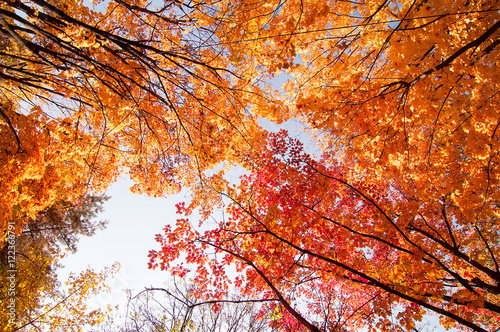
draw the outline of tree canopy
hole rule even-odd
[[[331,1],[327,0],[249,1],[160,1],[124,0],[96,1],[93,7],[82,1],[0,0],[0,88],[1,228],[14,222],[19,235],[32,217],[58,201],[73,202],[87,194],[102,191],[125,171],[135,182],[133,191],[153,196],[170,195],[185,187],[191,189],[192,201],[177,206],[183,216],[157,236],[160,248],[150,252],[150,265],[181,275],[192,271],[200,298],[223,299],[229,287],[236,287],[243,295],[261,299],[276,298],[283,330],[331,331],[364,327],[370,330],[410,330],[428,313],[438,314],[443,327],[457,326],[476,331],[491,331],[500,327],[499,206],[499,85],[500,3],[486,0],[401,0]],[[261,127],[263,117],[278,124],[297,119],[317,145],[318,154],[312,155],[284,130],[274,134]],[[238,165],[248,173],[236,182],[230,172]],[[200,223],[190,223],[189,215],[200,211]],[[277,91],[274,84],[285,76],[288,81]],[[236,268],[237,278],[231,277],[231,269]]]
[[[64,283],[58,278],[57,269],[61,267],[60,261],[64,254],[63,248],[74,252],[80,236],[92,236],[97,229],[104,227],[105,222],[94,220],[102,208],[103,203],[107,200],[107,196],[87,196],[75,203],[60,202],[38,213],[35,219],[28,220],[26,226],[21,234],[14,236],[13,227],[9,228],[7,236],[0,244],[0,301],[2,305],[0,312],[0,330],[6,332],[52,330],[63,328],[69,331],[82,331],[83,326],[89,326],[100,323],[104,318],[107,311],[103,308],[92,310],[88,308],[87,301],[91,297],[107,290],[104,280],[116,270],[118,265],[99,273],[89,269],[79,274],[72,274]]]
[[[109,317],[107,322],[99,326],[98,332],[143,332],[166,331],[205,332],[226,332],[230,331],[267,332],[279,331],[274,325],[273,315],[264,315],[270,309],[268,304],[273,303],[274,299],[261,300],[249,299],[231,293],[222,301],[198,298],[191,295],[194,287],[185,280],[179,280],[173,279],[167,287],[153,287],[147,288],[136,294],[129,292],[124,318],[116,317]],[[276,319],[278,315],[274,315],[274,319]],[[218,310],[213,310],[216,306]]]

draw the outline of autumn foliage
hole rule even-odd
[[[90,9],[83,2],[0,0],[0,32],[5,38],[0,45],[1,151],[2,228],[13,220],[19,232],[25,227],[26,216],[33,216],[58,200],[73,201],[86,193],[102,191],[124,171],[135,181],[133,191],[154,196],[176,193],[183,186],[191,189],[192,201],[177,208],[182,217],[157,237],[161,248],[150,252],[150,265],[181,275],[192,273],[201,298],[223,299],[230,286],[250,297],[275,300],[269,312],[279,318],[282,330],[340,331],[365,327],[371,330],[411,330],[428,314],[439,315],[442,326],[492,332],[500,326],[499,207],[499,49],[500,7],[495,1],[416,0],[412,1],[264,1],[148,2],[137,0],[113,0]],[[316,145],[311,151],[285,131],[271,133],[262,128],[262,117],[279,124],[298,121]],[[235,182],[232,171],[243,168],[247,174]],[[188,217],[198,211],[201,220],[192,224]]]
[[[90,196],[83,198],[74,204],[61,201],[38,213],[34,219],[28,219],[22,233],[15,237],[13,227],[8,227],[9,233],[0,245],[0,301],[2,305],[0,312],[0,332],[28,331],[56,330],[63,326],[68,331],[84,331],[83,327],[99,324],[108,312],[105,308],[90,308],[87,301],[94,296],[107,290],[105,279],[118,269],[118,265],[100,272],[95,272],[90,268],[79,274],[74,273],[65,281],[59,279],[57,269],[66,251],[76,251],[76,246],[80,236],[92,236],[104,223],[93,220],[102,209],[102,204],[107,198],[103,196]]]

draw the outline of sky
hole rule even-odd
[[[153,198],[142,195],[132,194],[129,189],[133,183],[124,176],[120,180],[111,186],[106,194],[111,197],[104,205],[104,212],[99,216],[99,220],[107,220],[108,224],[106,228],[97,232],[93,237],[81,237],[76,254],[70,254],[61,261],[64,266],[59,272],[60,280],[66,280],[70,272],[79,273],[90,267],[96,271],[100,271],[106,267],[110,267],[117,261],[120,265],[120,271],[108,282],[112,292],[108,294],[104,294],[91,301],[90,306],[104,307],[108,304],[114,305],[123,304],[126,299],[126,290],[132,290],[132,293],[137,293],[146,287],[153,286],[159,287],[168,281],[168,273],[158,270],[154,271],[147,268],[148,251],[159,247],[154,240],[155,234],[162,233],[162,228],[166,225],[176,221],[176,203],[188,200],[187,193],[183,192],[167,198]]]
[[[111,197],[104,205],[104,212],[99,215],[99,220],[107,220],[109,225],[103,230],[98,230],[94,236],[80,238],[76,253],[67,255],[61,262],[64,267],[58,270],[59,279],[65,282],[70,272],[79,273],[84,271],[89,267],[97,272],[118,262],[121,266],[119,272],[109,282],[111,293],[102,295],[95,298],[89,303],[91,307],[102,308],[108,305],[125,305],[128,290],[135,294],[147,287],[160,287],[168,283],[169,274],[159,270],[151,270],[147,268],[148,258],[148,252],[153,249],[160,249],[154,238],[156,234],[163,233],[162,228],[168,224],[174,224],[177,218],[175,204],[183,201],[188,203],[190,199],[188,190],[182,191],[178,194],[163,198],[156,198],[131,193],[130,188],[134,183],[124,174],[117,182],[110,186],[106,194]],[[289,130],[292,136],[299,139],[309,146],[311,154],[318,151],[313,148],[311,140],[300,128],[300,124],[296,121],[290,121],[279,126],[264,119],[260,123],[268,130],[276,132],[281,128]],[[235,181],[242,174],[242,170],[231,174],[229,180]],[[190,221],[196,223],[196,215],[192,214]]]

